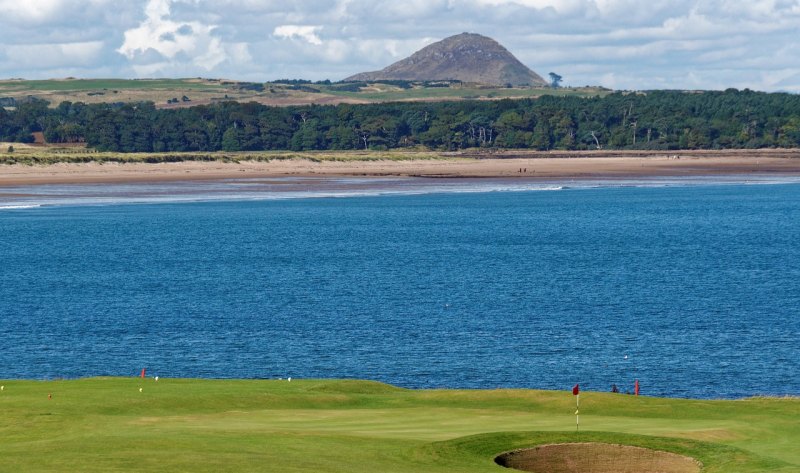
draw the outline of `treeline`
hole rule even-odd
[[[178,109],[156,109],[152,103],[124,104],[88,104],[64,102],[54,109],[39,101],[21,104],[13,111],[0,109],[0,141],[31,141],[31,132],[42,131],[48,143],[83,142],[98,150],[129,152],[287,150],[322,150],[387,149],[418,146],[446,150],[480,147],[581,150],[588,149],[716,149],[782,147],[800,147],[800,95],[730,90],[723,92],[698,92],[660,91],[632,94],[617,93],[601,98],[549,97],[521,100],[393,103],[362,105],[271,107],[253,103],[229,102]]]

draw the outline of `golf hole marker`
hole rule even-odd
[[[579,392],[580,394],[579,384],[577,384],[573,387],[572,392],[576,399],[576,409],[575,413],[576,417],[576,431],[580,430],[579,429]]]

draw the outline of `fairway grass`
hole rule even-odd
[[[581,432],[575,432],[574,399],[570,392],[522,390],[408,390],[368,381],[337,380],[227,380],[94,378],[62,381],[0,381],[0,471],[80,471],[85,472],[136,471],[429,472],[508,472],[493,461],[500,453],[554,443],[595,442],[643,447],[690,456],[703,464],[703,472],[800,472],[800,400],[762,398],[728,401],[668,399],[588,392],[581,395]]]

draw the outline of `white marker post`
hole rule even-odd
[[[576,432],[580,431],[579,430],[579,394],[580,390],[578,384],[576,384],[573,388],[572,392],[576,399],[576,409],[575,413],[576,417]]]

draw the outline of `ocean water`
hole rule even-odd
[[[579,382],[584,390],[608,391],[613,382],[625,393],[637,378],[645,395],[710,398],[800,394],[800,185],[791,179],[742,177],[725,179],[551,182],[488,180],[341,179],[323,180],[257,180],[104,186],[34,186],[0,190],[0,377],[45,379],[137,374],[142,368],[163,377],[266,378],[368,378],[407,387],[567,389]]]

